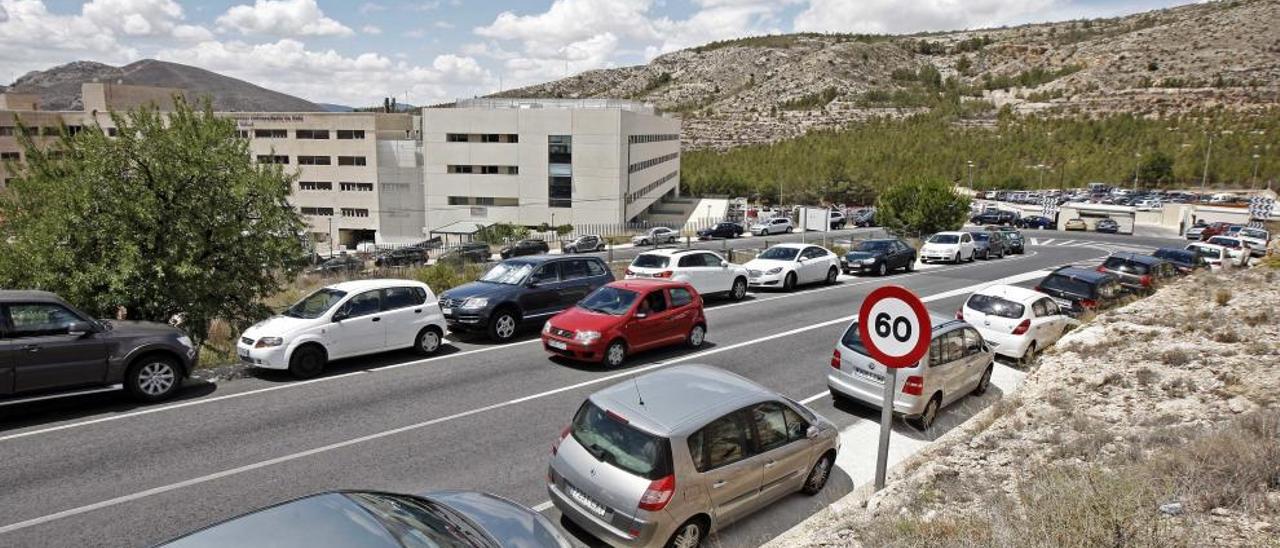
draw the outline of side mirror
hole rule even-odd
[[[807,439],[815,439],[820,434],[820,430],[817,426],[811,425],[806,429],[805,435]]]
[[[531,279],[526,283],[526,287],[529,288],[535,288],[539,287],[542,283],[538,280],[535,280]]]
[[[729,266],[729,262],[728,261],[724,261],[722,260],[720,264],[720,265],[722,268],[726,268]]]
[[[71,323],[68,327],[68,334],[72,336],[83,337],[98,331],[92,323],[84,321],[77,321]]]
[[[633,315],[635,319],[643,319],[648,317],[648,314],[644,312],[637,312]]]
[[[332,322],[339,323],[349,317],[349,310],[345,309],[342,309],[335,312],[332,317]]]

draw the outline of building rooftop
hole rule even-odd
[[[651,104],[637,101],[614,99],[562,99],[540,98],[475,98],[471,99],[461,99],[445,108],[511,109],[528,109],[551,108],[574,109],[618,109],[647,114],[657,114],[655,107]]]

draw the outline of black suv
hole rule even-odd
[[[308,271],[313,274],[328,275],[347,274],[361,271],[364,267],[364,262],[357,257],[350,255],[341,255],[325,260]]]
[[[970,219],[973,224],[988,225],[986,224],[999,225],[1012,225],[1016,223],[1018,219],[1014,212],[1006,210],[986,210],[974,216]]]
[[[1196,253],[1184,249],[1172,248],[1161,248],[1152,253],[1153,256],[1167,261],[1173,265],[1180,274],[1189,274],[1202,269],[1208,269],[1209,266],[1204,257]]]
[[[464,263],[468,262],[475,263],[489,262],[491,255],[489,245],[482,243],[466,243],[449,248],[439,255],[437,262]]]
[[[451,332],[486,333],[493,341],[506,342],[513,338],[521,324],[541,321],[572,306],[594,290],[614,280],[614,276],[603,260],[597,257],[540,255],[506,260],[494,266],[478,280],[448,290],[440,295],[440,305]]]
[[[100,388],[121,384],[132,397],[146,402],[157,401],[173,396],[196,365],[197,353],[190,339],[181,331],[168,325],[155,323],[94,320],[53,294],[40,291],[0,291],[0,397],[14,395],[22,397],[80,389]]]
[[[499,252],[500,257],[503,259],[522,256],[544,254],[549,252],[549,246],[544,240],[538,239],[523,239],[502,248]]]
[[[744,230],[740,224],[731,222],[721,222],[712,227],[701,230],[697,232],[698,238],[703,240],[717,238],[735,238],[741,236]]]
[[[1136,293],[1146,294],[1152,292],[1160,285],[1176,275],[1176,269],[1171,263],[1156,257],[1125,252],[1120,252],[1109,255],[1097,269],[1101,272],[1107,272],[1117,277],[1124,288]]]
[[[1112,274],[1078,267],[1068,266],[1057,269],[1044,278],[1034,289],[1050,296],[1073,317],[1078,317],[1086,311],[1096,311],[1112,305],[1121,295],[1123,291],[1118,279]]]
[[[428,259],[428,254],[426,250],[418,247],[402,247],[381,254],[376,257],[374,262],[376,266],[380,268],[398,266],[406,266],[421,265],[426,263]]]
[[[882,239],[878,240],[865,240],[849,251],[841,260],[842,269],[846,274],[853,275],[863,273],[872,273],[882,276],[899,268],[909,271],[914,270],[917,255],[915,249],[899,239]]]
[[[1013,227],[1000,227],[999,232],[1003,234],[1005,238],[1005,244],[1007,253],[1012,254],[1025,254],[1025,241],[1023,236],[1020,231]]]

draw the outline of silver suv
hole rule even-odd
[[[710,366],[689,365],[670,368],[631,379],[591,395],[582,405],[553,447],[547,487],[554,505],[572,522],[610,544],[629,546],[698,546],[706,535],[794,491],[816,494],[825,486],[839,448],[838,428],[806,407],[740,376]]]
[[[893,412],[908,418],[917,428],[928,429],[937,417],[940,409],[971,393],[981,395],[988,389],[993,370],[994,353],[978,331],[966,322],[935,317],[928,355],[913,366],[897,370]],[[827,376],[827,383],[834,400],[852,400],[878,408],[882,405],[886,368],[868,355],[859,335],[858,324],[855,320],[835,346]]]

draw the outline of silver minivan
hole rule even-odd
[[[971,393],[983,394],[989,386],[994,364],[994,352],[976,329],[964,321],[935,317],[928,355],[913,366],[897,370],[893,411],[911,421],[917,428],[926,429],[932,425],[940,409]],[[882,405],[886,368],[871,358],[862,344],[858,330],[858,324],[855,320],[836,344],[826,381],[835,400],[852,400],[878,408]]]
[[[730,372],[708,366],[688,365],[671,367],[631,379],[590,395],[554,444],[547,479],[550,499],[565,517],[599,539],[615,545],[696,547],[712,532],[792,492],[815,494],[825,486],[839,448],[838,428],[803,405]]]

